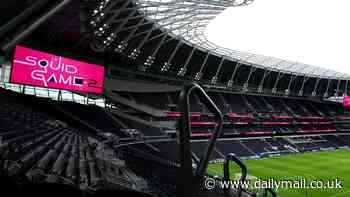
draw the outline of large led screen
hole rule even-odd
[[[350,96],[344,96],[343,99],[343,107],[348,108],[350,108]]]
[[[16,46],[13,63],[11,74],[11,82],[16,83],[37,86],[51,88],[61,89],[91,93],[99,94],[103,93],[104,67],[102,66],[83,62],[35,50],[20,46]]]

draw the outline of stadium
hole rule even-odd
[[[253,26],[248,16],[259,6],[269,7],[272,1],[233,0],[2,0],[0,8],[0,187],[2,196],[26,195],[41,196],[136,196],[159,197],[344,197],[350,196],[350,105],[349,88],[350,74],[344,69],[327,68],[302,60],[246,49],[238,43],[249,43],[257,49],[260,36],[253,41],[245,40],[241,35],[264,33],[248,29]],[[235,17],[227,19],[237,34],[236,49],[213,41],[207,29],[228,11],[239,13],[240,18]],[[326,55],[316,54],[318,60],[335,53],[346,55],[340,48],[333,48]],[[220,38],[221,28],[214,37]],[[308,47],[306,42],[299,48]],[[279,52],[290,50],[278,48]],[[240,26],[249,23],[246,28]]]

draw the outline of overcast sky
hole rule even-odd
[[[236,50],[254,53],[318,66],[331,69],[337,71],[350,74],[350,0],[255,0],[253,4],[247,6],[231,8],[227,9],[209,24],[207,31],[208,39],[218,45]]]

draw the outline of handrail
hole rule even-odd
[[[243,188],[242,187],[243,184],[245,183],[247,175],[247,168],[243,162],[237,157],[234,154],[230,153],[225,158],[224,165],[223,163],[224,175],[223,180],[228,183],[230,182],[230,176],[229,165],[230,161],[234,161],[241,169],[241,175],[238,186],[238,197],[241,197]],[[233,195],[230,195],[230,187],[227,187],[223,189],[224,191],[224,197],[230,197]]]
[[[198,193],[199,189],[208,165],[210,157],[214,149],[217,139],[220,135],[222,129],[223,121],[223,117],[222,113],[215,104],[206,93],[200,85],[193,83],[188,84],[184,86],[184,87],[180,94],[180,110],[182,114],[179,120],[179,131],[178,135],[179,151],[180,168],[179,168],[177,184],[177,196],[195,197]],[[197,168],[193,174],[193,168],[192,157],[191,144],[190,139],[191,135],[190,116],[190,105],[189,98],[194,92],[203,104],[213,113],[217,123],[210,141],[198,163]]]

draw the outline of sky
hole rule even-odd
[[[350,74],[350,0],[255,0],[251,5],[240,7],[232,7],[227,9],[215,18],[208,26],[206,32],[208,40],[220,46],[235,50],[279,58],[283,59],[317,66],[334,70],[340,72]]]

